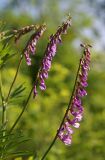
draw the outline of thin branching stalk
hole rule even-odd
[[[33,85],[30,91],[27,99],[25,105],[24,105],[22,110],[18,117],[11,128],[9,132],[10,134],[16,126],[23,114],[28,105],[28,103],[30,99],[33,92],[34,86],[35,85]],[[37,74],[36,76],[36,80],[35,84],[37,84],[38,80],[37,82]],[[36,97],[35,95],[34,99]]]
[[[22,28],[17,30],[14,30],[13,29],[12,34],[14,34],[15,39],[15,43],[17,43],[22,36],[28,33],[33,30],[37,30],[39,27],[39,25],[28,25],[30,26],[26,26]]]
[[[60,131],[62,126],[64,122],[66,117],[71,105],[72,101],[74,95],[77,82],[78,76],[80,69],[81,65],[81,61],[80,59],[79,67],[78,68],[76,77],[75,82],[72,93],[71,97],[69,102],[64,116],[61,122],[59,129],[58,129],[56,134],[52,142],[42,157],[41,160],[44,160],[47,155],[55,143],[58,137],[59,131]],[[82,55],[81,60],[83,56],[84,55]]]
[[[2,76],[0,71],[0,91],[2,104],[2,129],[4,130],[3,133],[3,137],[2,142],[6,142],[5,141],[4,135],[5,137],[6,124],[7,120],[6,115],[6,103],[4,99],[4,95],[2,85]]]
[[[2,106],[2,125],[6,126],[6,120],[7,122],[6,115],[6,103],[7,102],[3,101]],[[6,130],[6,127],[2,127],[5,128]]]
[[[19,69],[22,62],[23,56],[24,55],[21,55],[17,68],[15,75],[9,90],[6,100],[7,103],[9,98],[10,95],[15,82],[18,75]]]
[[[22,110],[18,117],[11,128],[9,132],[10,134],[12,132],[15,127],[22,116],[24,112],[27,107],[29,101],[32,93],[33,91],[33,86],[26,101],[25,105],[24,105]]]
[[[1,70],[0,72],[0,93],[2,102],[3,102],[4,98],[2,86],[2,81]]]
[[[3,126],[6,122],[6,103],[4,99],[4,95],[2,87],[2,80],[1,71],[0,73],[0,91],[2,104],[2,124]]]

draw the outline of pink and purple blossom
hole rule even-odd
[[[90,64],[90,54],[89,45],[82,45],[80,46],[84,47],[84,53],[80,61],[80,63],[79,70],[77,74],[77,77],[74,90],[72,96],[71,102],[65,115],[64,121],[63,122],[59,130],[58,135],[58,136],[62,142],[66,145],[71,145],[72,140],[73,128],[79,128],[80,126],[80,121],[81,121],[83,117],[83,113],[84,109],[82,103],[82,98],[87,95],[87,93],[85,89],[88,85],[87,81],[88,77],[88,72],[90,68],[89,66]]]
[[[34,55],[36,52],[36,47],[37,43],[43,34],[46,29],[45,25],[42,25],[42,26],[38,28],[36,32],[32,35],[28,43],[27,44],[26,48],[25,49],[24,54],[26,61],[27,65],[31,65],[31,60],[30,55]]]
[[[51,68],[52,61],[54,56],[56,55],[57,47],[58,44],[61,44],[62,41],[61,36],[62,34],[66,34],[67,32],[68,27],[72,26],[71,25],[71,17],[69,17],[66,22],[61,25],[63,26],[60,26],[55,34],[50,36],[49,41],[49,42],[45,51],[44,58],[43,58],[41,67],[39,73],[39,86],[41,90],[46,90],[45,78],[46,80],[48,77],[48,73]]]

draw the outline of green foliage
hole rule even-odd
[[[0,158],[4,160],[10,159],[14,157],[24,156],[28,156],[32,154],[31,152],[25,150],[25,151],[20,150],[19,152],[19,148],[22,143],[24,144],[28,141],[30,140],[28,139],[27,139],[23,136],[22,132],[19,131],[14,133],[8,133],[7,130],[1,129],[0,132]],[[18,152],[17,150],[18,148]]]
[[[0,42],[4,41],[5,40],[9,39],[14,35],[10,34],[9,35],[6,33],[9,33],[8,29],[7,31],[3,32],[0,33]],[[6,36],[6,34],[7,34],[7,35]]]
[[[12,50],[10,53],[10,49],[11,50],[9,45],[8,44],[4,45],[6,44],[2,45],[0,45],[0,68],[4,66],[7,61],[8,60],[14,56],[15,56],[15,53],[12,53]]]
[[[12,7],[18,5],[14,5],[16,1],[12,1],[12,5],[10,12],[8,7],[1,15],[7,22],[7,30],[13,28],[17,29],[21,26],[32,24],[45,21],[48,27],[48,29],[40,43],[37,48],[37,53],[35,59],[33,59],[34,65],[28,68],[24,61],[20,69],[19,76],[10,97],[10,101],[16,101],[16,103],[9,103],[7,111],[8,115],[7,120],[9,121],[8,125],[10,130],[10,128],[20,112],[27,97],[33,81],[35,79],[35,75],[37,68],[38,64],[45,49],[47,44],[49,35],[55,32],[56,29],[65,13],[67,13],[69,9],[72,13],[73,21],[73,26],[69,32],[66,38],[63,36],[63,44],[58,48],[56,57],[53,62],[51,71],[49,73],[49,78],[47,81],[46,79],[47,89],[45,93],[38,91],[38,95],[36,99],[31,99],[26,111],[18,125],[18,128],[28,137],[32,139],[32,140],[26,143],[20,143],[25,140],[25,139],[19,135],[11,134],[10,138],[6,138],[9,136],[7,132],[5,136],[2,136],[3,130],[1,132],[0,137],[2,137],[0,146],[1,146],[4,138],[8,140],[8,146],[7,150],[10,155],[17,157],[16,160],[21,160],[25,158],[28,160],[34,159],[32,157],[28,156],[21,155],[20,149],[31,151],[35,150],[38,154],[38,158],[40,158],[47,148],[55,135],[61,120],[65,112],[72,90],[79,60],[80,54],[80,49],[79,47],[80,41],[92,42],[94,45],[94,39],[87,38],[84,33],[85,29],[90,29],[92,33],[92,26],[94,22],[94,19],[81,9],[82,2],[77,0],[70,2],[66,0],[64,3],[68,5],[68,9],[66,10],[60,9],[60,5],[62,9],[63,7],[59,1],[54,1],[55,5],[53,5],[53,1],[46,0],[44,5],[42,1],[35,1],[36,6],[37,10],[36,11],[34,16],[30,16],[27,11],[22,12],[21,5],[18,9],[18,14],[12,10]],[[92,56],[92,60],[88,83],[89,83],[88,90],[88,96],[84,100],[84,118],[78,131],[76,129],[73,138],[72,146],[67,147],[62,143],[58,140],[51,151],[46,160],[67,160],[71,159],[76,160],[93,160],[91,159],[100,160],[105,160],[105,146],[104,148],[105,140],[105,124],[104,126],[105,118],[105,56],[102,52],[98,53],[93,44]],[[4,47],[6,39],[0,42],[0,66],[3,67],[2,78],[4,95],[7,95],[9,88],[16,70],[17,64],[18,59],[21,53],[21,48],[24,48],[26,41],[27,43],[27,36],[21,39],[17,46],[15,47],[11,41],[12,47],[8,46]],[[17,56],[12,57],[12,54],[16,52],[18,47],[19,53]],[[3,26],[2,24],[0,33],[3,32]],[[0,107],[0,118],[2,113],[2,109]],[[12,147],[9,151],[9,144],[13,144],[10,146]],[[17,142],[20,146],[14,146]],[[24,98],[20,100],[20,95]],[[10,38],[6,36],[7,40]],[[23,95],[24,91],[27,93]],[[6,60],[10,57],[9,61]],[[1,150],[0,152],[6,153]],[[9,36],[7,31],[7,36]],[[18,2],[21,4],[21,1]],[[38,13],[36,13],[38,9]],[[21,156],[17,155],[20,154]]]
[[[10,96],[10,100],[11,99],[22,97],[22,94],[25,89],[24,84],[20,84],[18,87],[13,90]]]

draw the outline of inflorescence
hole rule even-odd
[[[17,43],[20,38],[24,35],[30,32],[31,31],[35,30],[39,28],[39,25],[28,25],[30,26],[26,26],[22,28],[17,30],[13,30],[12,32],[14,35],[15,39],[15,43]]]
[[[51,67],[52,60],[56,53],[57,47],[57,45],[62,43],[61,35],[64,34],[68,33],[67,32],[68,27],[72,26],[71,25],[71,17],[69,16],[70,17],[66,20],[67,21],[63,23],[62,26],[60,26],[55,34],[50,36],[50,38],[49,42],[45,51],[44,57],[42,61],[41,67],[39,73],[39,85],[41,90],[45,90],[46,89],[45,80],[46,79],[48,78],[48,73]],[[34,96],[36,96],[37,92],[36,88],[36,84],[35,83],[34,90]]]
[[[87,81],[90,62],[90,51],[89,47],[92,47],[89,45],[85,45],[81,44],[81,47],[85,48],[81,59],[80,60],[79,66],[78,70],[74,87],[72,95],[67,109],[60,127],[57,133],[57,135],[60,139],[63,142],[67,145],[70,145],[72,141],[73,127],[75,128],[79,128],[80,124],[79,122],[82,120],[83,116],[83,112],[82,97],[86,96],[87,94],[86,90],[85,89],[88,85]],[[34,98],[37,94],[37,82],[39,82],[39,86],[41,90],[46,90],[46,89],[45,79],[49,78],[48,77],[48,73],[51,68],[51,65],[53,58],[56,54],[57,49],[57,45],[62,43],[61,35],[67,33],[67,29],[71,26],[71,18],[69,15],[69,17],[57,30],[55,34],[50,36],[49,42],[45,51],[44,56],[42,60],[41,66],[38,72],[37,80],[34,85],[34,91],[33,89],[34,94]],[[43,34],[46,28],[44,27],[46,26],[42,26],[38,28],[38,30],[32,36],[27,45],[25,50],[24,51],[25,58],[28,65],[31,65],[31,61],[30,54],[35,54],[36,49],[36,45],[39,39]]]
[[[90,51],[89,49],[90,45],[82,45],[84,44],[80,45],[84,48],[84,52],[81,59],[80,60],[79,68],[78,70],[76,79],[74,88],[70,102],[67,110],[62,123],[58,131],[58,136],[63,143],[65,143],[65,145],[71,145],[72,140],[73,128],[79,128],[80,124],[79,122],[81,121],[83,116],[83,112],[82,97],[86,96],[87,94],[86,90],[85,89],[88,85],[87,81],[88,77],[88,72],[90,68],[89,66],[90,64]]]
[[[41,25],[43,26],[40,26],[37,30],[31,37],[28,43],[27,44],[26,49],[25,47],[24,53],[27,64],[27,65],[31,65],[31,60],[30,56],[31,54],[34,55],[36,51],[36,46],[38,41],[42,36],[45,30],[46,30],[46,26],[45,25]]]

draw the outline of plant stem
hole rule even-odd
[[[11,133],[15,127],[22,116],[24,112],[27,107],[29,101],[32,93],[33,91],[34,86],[33,88],[32,86],[32,88],[27,99],[25,104],[21,112],[13,125],[10,130],[9,133]]]
[[[2,125],[6,123],[6,105],[5,101],[3,101],[2,106],[3,110],[2,111]]]
[[[1,92],[2,100],[2,127],[4,131],[3,132],[3,137],[4,137],[6,133],[5,134],[6,126],[7,119],[6,116],[6,107],[7,103],[5,102],[4,97],[2,92],[2,88],[0,86],[1,90],[0,88]],[[5,138],[3,138],[2,142],[5,142]]]
[[[1,70],[0,72],[0,93],[2,102],[3,104],[4,97],[2,87],[2,81]]]
[[[26,101],[25,105],[24,105],[22,110],[18,117],[11,128],[9,132],[10,133],[11,133],[19,121],[22,116],[24,112],[27,107],[29,101],[34,88],[34,85],[33,85],[31,90],[30,91],[30,92]],[[38,83],[38,79],[37,76],[38,78],[38,74],[37,72],[35,83],[36,84]],[[36,95],[34,98],[35,100]]]
[[[6,100],[7,103],[9,98],[9,97],[11,93],[13,87],[17,77],[20,66],[23,58],[23,55],[21,55],[17,68],[15,75],[9,90]]]
[[[3,101],[2,106],[2,127],[4,131],[3,132],[3,137],[5,136],[6,132],[5,134],[7,120],[6,113],[6,106],[7,108],[6,104],[7,105],[5,101]],[[5,138],[4,137],[2,143],[3,142],[5,142]]]
[[[57,130],[57,132],[52,142],[44,154],[43,157],[41,158],[41,160],[44,160],[47,155],[55,143],[58,137],[58,135],[65,120],[66,117],[70,108],[72,101],[75,92],[76,84],[77,84],[77,80],[78,80],[78,74],[79,74],[80,68],[81,67],[81,60],[80,60],[79,67],[78,67],[78,70],[76,75],[75,84],[74,84],[73,91],[72,91],[72,94],[67,109],[66,109],[66,112],[61,122],[59,129]],[[83,58],[83,55],[82,55]],[[82,59],[82,58],[81,59]]]
[[[6,126],[6,121],[7,123],[6,114],[6,106],[7,104],[4,99],[4,95],[2,87],[2,76],[0,71],[0,91],[2,104],[2,126],[3,132],[2,133],[3,137],[2,142],[5,142],[5,138],[4,137],[6,133],[5,134]]]
[[[3,91],[2,86],[2,80],[1,71],[0,73],[0,91],[2,103],[2,124],[3,126],[6,122],[6,103],[4,99]]]

